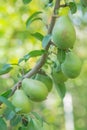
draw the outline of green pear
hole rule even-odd
[[[12,104],[16,107],[20,109],[20,113],[29,113],[31,110],[31,105],[28,98],[25,94],[23,90],[16,90],[13,96],[12,97]]]
[[[55,83],[57,84],[62,83],[66,81],[67,81],[67,77],[65,76],[61,70],[57,72],[55,68],[53,68],[52,75]]]
[[[67,77],[71,78],[75,78],[79,75],[81,71],[82,63],[79,57],[72,52],[68,52],[66,55],[65,61],[62,63],[61,67],[62,71]]]
[[[56,44],[56,46],[60,49],[62,49],[73,48],[74,42],[75,44],[76,37],[76,33],[73,25],[69,17],[70,16],[64,15],[59,18],[57,20],[55,24],[53,29],[52,36],[54,44]]]
[[[44,83],[46,86],[48,90],[49,93],[52,89],[53,85],[52,79],[47,75],[40,74],[38,73],[35,78],[35,79],[40,81]]]
[[[29,95],[29,98],[33,101],[42,101],[46,99],[48,94],[48,90],[44,83],[40,81],[32,79],[25,78],[22,82],[22,88],[25,92],[28,97]]]
[[[65,82],[67,79],[67,78],[63,73],[61,70],[61,66],[59,62],[57,61],[53,67],[52,70],[52,76],[55,83],[57,84]]]

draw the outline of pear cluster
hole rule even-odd
[[[52,69],[52,76],[55,83],[56,84],[59,86],[62,86],[63,89],[64,85],[65,87],[64,82],[66,82],[68,78],[74,78],[78,77],[81,71],[82,65],[82,63],[80,57],[77,56],[72,50],[73,47],[75,43],[76,37],[76,33],[73,25],[69,17],[70,16],[64,15],[65,16],[60,16],[60,18],[58,18],[54,26],[52,34],[52,39],[57,48],[58,48],[57,55],[59,55],[60,59],[59,60],[57,56],[57,62],[56,60],[55,64]],[[61,49],[61,54],[59,54],[59,52]],[[63,62],[60,62],[61,61]]]
[[[52,77],[54,82],[58,87],[61,92],[63,97],[65,96],[65,84],[64,84],[67,80],[69,78],[75,78],[79,75],[81,71],[82,63],[80,59],[72,50],[73,47],[76,39],[76,33],[73,25],[69,17],[69,16],[64,15],[66,16],[61,16],[56,22],[53,29],[52,35],[52,39],[54,43],[58,49],[57,54],[57,60],[52,68]],[[20,112],[23,113],[29,113],[31,110],[31,101],[37,102],[41,102],[47,99],[48,93],[52,90],[53,84],[52,80],[48,75],[44,74],[37,73],[34,78],[27,78],[23,79],[21,89],[15,91],[15,92],[12,98],[12,102],[15,107],[19,108]],[[58,57],[59,57],[61,58],[58,59]]]
[[[51,91],[53,85],[52,80],[49,76],[40,74],[37,74],[35,79],[33,79],[27,78],[23,79],[21,89],[17,89],[12,97],[12,103],[15,107],[19,108],[19,112],[22,113],[28,113],[30,112],[32,108],[31,105],[31,101],[38,102],[40,102],[46,100],[47,97],[49,92]]]

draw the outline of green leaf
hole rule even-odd
[[[58,60],[60,63],[60,64],[65,60],[66,52],[64,50],[58,49],[57,56]]]
[[[18,62],[18,64],[19,64],[26,59],[23,58],[25,57],[21,58],[20,58]]]
[[[0,130],[7,130],[7,126],[4,120],[2,120],[4,119],[0,117]]]
[[[48,44],[51,39],[51,35],[47,34],[49,35],[47,35],[43,38],[42,45],[44,49]]]
[[[39,11],[34,13],[28,18],[28,21],[32,20],[34,18],[43,12]]]
[[[23,0],[23,3],[26,4],[30,3],[32,0]]]
[[[6,98],[8,98],[12,91],[11,89],[10,89],[6,91],[1,94],[0,96],[2,96]]]
[[[10,111],[12,110],[7,107],[4,112],[4,117],[7,119],[5,120],[10,120],[17,114],[13,111]]]
[[[27,126],[29,130],[41,130],[42,128],[41,122],[36,118],[35,120],[35,118],[31,118],[30,116],[27,117],[28,121],[28,126]],[[35,115],[36,115],[36,114],[35,113]]]
[[[0,101],[6,104],[7,107],[14,111],[15,111],[15,108],[10,101],[5,98],[6,97],[0,96]]]
[[[85,9],[83,8],[87,8],[87,0],[80,0],[82,8]]]
[[[64,83],[60,83],[62,84],[55,84],[56,89],[58,93],[63,100],[64,97],[66,92],[66,88]]]
[[[34,124],[32,118],[29,122],[28,129],[31,130],[35,130]]]
[[[15,126],[19,123],[20,123],[22,119],[20,115],[17,115],[13,118],[12,119],[10,122],[11,126]]]
[[[41,125],[42,126],[43,126],[43,122],[44,120],[38,113],[34,112],[31,113],[35,116],[36,119],[40,121]]]
[[[36,32],[36,33],[31,34],[32,36],[41,41],[43,40],[44,36],[40,33]]]
[[[36,21],[37,20],[43,20],[39,17],[36,17],[43,12],[39,11],[34,13],[28,18],[28,20],[26,22],[26,27],[28,28],[32,22]]]
[[[28,128],[30,130],[39,130],[39,125],[35,119],[31,119],[29,123]]]
[[[35,50],[33,51],[32,51],[25,55],[23,58],[19,59],[19,62],[17,63],[21,63],[23,61],[27,62],[26,61],[30,59],[28,58],[39,56],[45,53],[47,51],[43,50]]]
[[[69,2],[69,6],[72,14],[76,13],[77,9],[76,3],[74,2]]]
[[[5,64],[0,70],[0,75],[5,74],[9,72],[11,72],[9,71],[13,68],[11,64]]]
[[[22,126],[17,129],[19,130],[31,130],[27,128],[28,127]],[[32,130],[33,130],[33,129],[32,128]]]
[[[29,21],[27,21],[26,26],[28,28],[29,28],[30,24],[35,21],[38,20],[42,20],[42,18],[38,17],[36,18],[35,18]]]
[[[53,1],[54,0],[49,0],[49,3],[52,3]]]

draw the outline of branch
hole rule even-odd
[[[46,53],[44,54],[43,54],[40,60],[39,59],[39,63],[38,61],[37,63],[32,69],[32,70],[28,72],[28,73],[23,76],[22,80],[18,81],[18,83],[17,83],[13,86],[11,95],[13,95],[13,94],[17,88],[20,88],[22,81],[24,78],[29,78],[33,75],[37,73],[39,69],[43,66],[47,58],[48,54]],[[57,14],[57,10],[59,9],[60,5],[60,0],[56,0],[55,3],[55,4],[52,17],[51,20],[50,25],[48,30],[48,34],[51,34],[55,23],[56,17],[53,16]],[[52,42],[50,41],[46,47],[45,50],[48,51],[50,46]]]
[[[50,24],[48,32],[48,34],[51,34],[55,23],[56,17],[54,17],[57,13],[58,10],[60,6],[60,0],[56,0],[54,8],[53,13]]]

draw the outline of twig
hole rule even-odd
[[[34,67],[33,67],[31,71],[30,71],[26,74],[23,76],[22,80],[19,81],[13,86],[11,95],[13,95],[13,94],[17,88],[20,88],[22,81],[24,78],[30,78],[32,75],[37,73],[39,69],[43,66],[47,58],[48,54],[46,53],[44,54],[43,54],[40,60],[39,59],[39,63],[38,61]],[[48,30],[48,34],[51,34],[55,23],[56,17],[53,16],[57,14],[57,10],[59,9],[60,5],[60,0],[56,0],[55,3],[54,10],[53,11],[53,15],[51,19],[50,25]],[[50,46],[52,42],[50,40],[48,44],[45,49],[47,51],[48,51]]]

